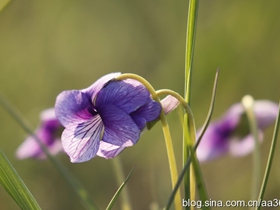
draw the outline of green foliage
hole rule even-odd
[[[39,210],[41,209],[37,202],[18,174],[7,158],[1,150],[0,151],[0,183],[6,191],[9,194],[22,210]]]

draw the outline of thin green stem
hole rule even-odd
[[[178,174],[177,169],[175,157],[172,140],[169,128],[163,109],[162,109],[160,114],[160,118],[162,125],[163,133],[164,135],[168,158],[171,177],[172,190],[175,186],[178,178]],[[153,99],[160,103],[160,100],[151,84],[143,78],[135,74],[131,74],[127,73],[129,74],[123,74],[119,76],[116,78],[117,80],[132,79],[136,80],[143,84],[149,91],[150,92]],[[175,197],[175,209],[181,209],[181,200],[182,202],[180,190],[178,191]]]
[[[27,123],[22,119],[24,119],[18,111],[2,96],[0,94],[0,102],[3,107],[16,121],[23,129],[25,131],[33,137],[46,155],[47,157],[53,165],[66,179],[70,185],[74,190],[75,193],[77,194],[85,208],[91,210],[98,210],[98,208],[92,199],[87,191],[80,183],[66,168],[63,164],[59,162],[59,160],[54,157],[49,153],[47,148],[42,143],[38,137],[33,133],[33,129],[31,129]]]
[[[192,71],[194,52],[195,40],[196,26],[198,9],[198,5],[199,1],[197,0],[189,0],[188,19],[187,23],[186,42],[185,65],[185,100],[189,105],[191,101],[191,83]],[[193,186],[195,183],[195,179],[192,174],[192,172],[185,174],[184,183],[185,198],[187,198],[194,199],[195,195],[195,189]],[[190,128],[186,126],[183,131],[183,164],[184,166],[189,155],[189,146],[186,142],[190,142],[189,136]],[[184,114],[184,123],[185,125],[188,121],[188,116]]]
[[[187,25],[186,40],[186,44],[185,63],[185,100],[186,100],[188,104],[190,104],[191,94],[191,85],[192,67],[194,54],[195,42],[196,26],[198,10],[199,0],[189,0],[188,19]]]
[[[112,160],[113,166],[115,173],[117,179],[118,185],[122,185],[123,181],[124,183],[125,177],[123,171],[123,169],[120,158],[118,157],[117,157]],[[126,186],[122,189],[122,193],[120,194],[121,202],[121,209],[126,210],[130,210],[132,209],[130,200],[129,193]]]
[[[188,125],[184,124],[184,126],[188,126],[190,130],[189,135],[189,142],[186,143],[189,145],[189,149],[192,163],[193,163],[194,176],[196,180],[198,190],[200,198],[203,203],[207,200],[209,200],[208,197],[204,181],[202,175],[198,160],[196,156],[194,144],[196,137],[196,131],[194,119],[191,109],[184,99],[177,93],[171,90],[165,89],[161,90],[158,90],[157,93],[158,96],[164,94],[172,95],[174,97],[178,99],[183,106],[188,117],[189,121],[188,120]],[[210,209],[208,208],[204,207],[206,208],[204,209]]]
[[[245,109],[245,111],[247,115],[248,120],[250,129],[252,134],[253,134],[255,147],[254,146],[253,159],[253,175],[252,192],[251,199],[256,201],[259,190],[261,181],[261,163],[260,148],[260,144],[259,140],[257,123],[256,118],[254,112],[254,100],[252,96],[247,95],[242,98],[242,103]]]
[[[197,139],[196,143],[194,146],[194,150],[195,152],[197,148],[208,126],[210,122],[211,118],[214,108],[215,101],[216,95],[217,85],[218,81],[219,69],[217,69],[215,78],[214,85],[212,93],[211,103],[210,104],[208,113],[205,121],[202,127],[200,134]],[[170,207],[174,199],[174,197],[176,193],[179,188],[180,184],[185,176],[186,173],[190,167],[191,159],[190,155],[187,159],[186,163],[183,168],[178,178],[178,180],[173,191],[172,192],[165,207],[166,210],[168,210]]]
[[[264,196],[264,195],[268,180],[272,165],[274,155],[275,151],[278,134],[280,121],[280,101],[279,103],[279,108],[277,117],[276,121],[273,135],[270,149],[265,172],[262,183],[258,198],[258,201],[262,201]],[[261,205],[260,204],[257,208],[256,206],[256,210],[260,210],[261,209]]]

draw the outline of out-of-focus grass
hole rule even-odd
[[[135,73],[145,77],[156,89],[167,88],[183,93],[185,39],[187,2],[183,1],[93,1],[89,0],[83,1],[14,1],[0,13],[0,90],[30,121],[35,127],[39,120],[38,115],[41,110],[53,106],[57,94],[64,89],[78,89],[87,87],[102,75],[116,71]],[[241,99],[243,95],[250,94],[256,99],[266,98],[275,101],[279,101],[280,55],[280,24],[278,20],[279,1],[263,2],[237,0],[228,2],[213,0],[200,2],[194,63],[192,105],[198,128],[202,125],[207,113],[215,71],[220,66],[220,73],[215,110],[212,118],[217,117],[233,103]],[[144,133],[137,145],[124,151],[120,156],[123,162],[127,174],[133,166],[138,165],[128,184],[135,209],[147,209],[151,202],[158,201],[161,207],[166,201],[171,189],[166,153],[161,129],[158,124],[152,131]],[[75,195],[49,162],[28,160],[19,161],[14,158],[14,151],[26,136],[22,129],[0,108],[0,131],[1,147],[38,201],[43,209],[82,209]],[[238,158],[225,157],[202,166],[210,198],[218,200],[239,199],[250,199],[251,157]],[[70,164],[67,155],[60,155],[61,159],[66,165],[88,188],[101,209],[105,207],[118,187],[109,160],[97,158],[82,164]],[[276,155],[265,198],[270,199],[279,196],[280,171],[276,166],[280,156]],[[181,160],[181,149],[182,131],[176,112],[168,116],[176,150],[177,159]],[[0,189],[0,209],[18,209],[3,189]],[[266,140],[261,147],[262,157],[266,158],[269,147],[272,128],[266,132]],[[265,162],[263,158],[263,170]]]

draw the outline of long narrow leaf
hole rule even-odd
[[[26,210],[39,210],[41,209],[37,202],[18,174],[7,158],[0,149],[0,183],[7,192],[13,199],[18,205],[21,209]]]
[[[196,30],[198,11],[199,0],[189,0],[188,18],[187,22],[186,41],[185,65],[185,86],[184,90],[185,94],[185,100],[190,106],[191,102],[191,92],[192,72],[193,60],[194,56],[195,40]],[[185,174],[184,183],[184,187],[185,197],[187,198],[194,199],[195,197],[195,178],[193,174],[191,171]],[[184,166],[189,155],[188,145],[187,144],[187,140],[189,143],[188,134],[190,131],[188,126],[184,126],[183,139],[183,164]],[[184,114],[184,119],[185,123],[188,122],[188,116]],[[187,210],[191,208],[186,208]]]
[[[127,177],[124,181],[120,186],[112,198],[107,207],[106,210],[108,210],[112,209],[112,208],[114,205],[121,192],[125,186],[129,179],[136,166],[134,166],[130,172]]]
[[[265,173],[264,175],[262,184],[258,199],[258,201],[262,201],[264,196],[265,191],[269,176],[272,164],[275,151],[278,134],[280,121],[280,101],[279,103],[279,107],[278,114],[275,125],[272,141],[270,149],[269,156],[267,162]],[[258,210],[262,209],[261,208],[261,205],[260,205],[255,208]]]
[[[211,119],[214,108],[215,101],[216,95],[217,85],[218,83],[219,69],[217,69],[215,79],[213,88],[211,101],[209,110],[205,121],[202,129],[200,135],[199,135],[195,145],[194,146],[194,150],[195,152],[208,126]],[[171,205],[174,199],[174,197],[182,181],[185,176],[185,174],[189,169],[191,162],[191,157],[189,156],[178,178],[178,180],[172,192],[164,209],[167,210],[171,207]],[[164,91],[160,91],[163,93],[164,93]],[[160,94],[160,92],[157,93]]]

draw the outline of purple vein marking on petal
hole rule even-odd
[[[96,98],[95,103],[96,107],[104,106],[107,104],[112,104],[118,107],[122,110],[128,114],[136,110],[147,102],[149,98],[149,93],[148,91],[141,83],[131,82],[131,80],[127,80],[123,81],[112,81],[106,85],[103,89],[101,89]]]
[[[102,107],[98,107],[98,111],[101,117],[105,127],[103,139],[102,140],[108,143],[113,144],[117,146],[121,146],[128,141],[132,141],[134,145],[137,142],[140,136],[141,131],[131,117],[122,110],[114,105],[109,104],[107,105]]]
[[[65,129],[62,136],[62,140],[63,146],[66,152],[70,157],[72,162],[83,162],[88,160],[94,157],[98,150],[100,141],[103,135],[104,126],[101,119],[100,115],[96,115],[90,120],[75,126],[70,126]]]
[[[90,96],[86,93],[77,90],[74,90],[70,91],[64,91],[57,96],[55,107],[55,113],[61,124],[65,127],[66,127],[70,124],[78,124],[87,120],[91,119],[92,115],[88,110],[88,107],[92,107],[92,104]]]

